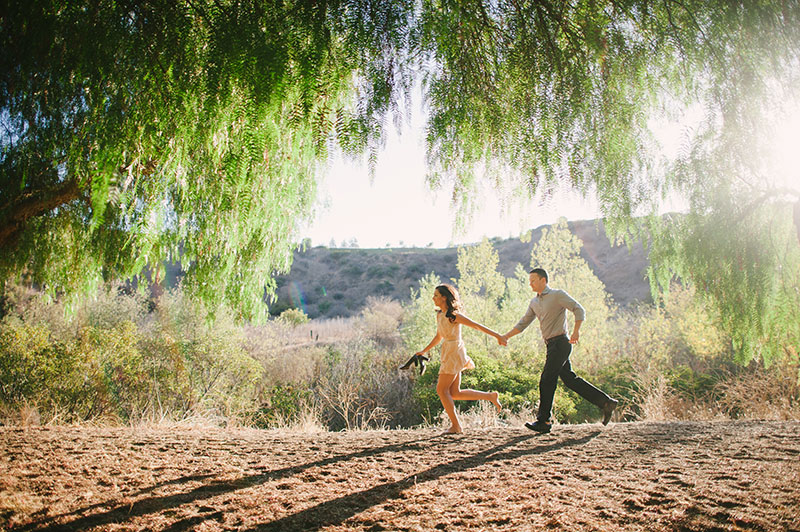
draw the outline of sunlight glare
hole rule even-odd
[[[779,120],[776,126],[772,146],[774,162],[775,180],[774,185],[779,188],[787,188],[800,192],[800,105],[796,101],[794,105],[787,106],[783,120]]]

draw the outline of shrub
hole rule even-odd
[[[59,403],[71,396],[80,362],[76,350],[69,345],[54,340],[47,325],[43,323],[27,323],[12,315],[0,321],[0,351],[3,355],[0,359],[0,399],[5,403],[16,403],[25,400],[36,402],[43,400],[54,403]]]
[[[394,284],[389,281],[385,280],[380,282],[376,285],[374,289],[377,294],[384,295],[388,295],[394,293]]]
[[[263,428],[278,427],[297,423],[307,409],[307,405],[312,402],[312,390],[288,384],[275,386],[264,391],[261,398],[262,403],[253,419],[253,423],[257,426]]]
[[[361,334],[366,338],[375,342],[388,349],[396,349],[400,344],[399,326],[403,316],[404,311],[399,302],[388,298],[369,296],[358,320],[356,326]]]
[[[292,326],[300,325],[308,322],[309,318],[303,310],[295,308],[291,308],[285,310],[280,314],[279,319],[283,322]]]
[[[7,407],[24,403],[36,403],[45,417],[62,416],[66,421],[92,419],[103,417],[127,418],[131,410],[141,406],[146,388],[141,356],[137,348],[136,326],[130,322],[123,322],[112,328],[101,329],[83,326],[75,335],[60,340],[55,338],[45,324],[24,323],[17,318],[5,319],[0,326],[0,352],[5,353],[0,359],[0,399]]]
[[[348,429],[381,428],[391,425],[392,416],[397,406],[396,401],[406,402],[405,398],[395,393],[397,381],[402,381],[396,370],[396,361],[369,341],[357,340],[357,341],[329,347],[315,387],[319,398],[323,406],[323,415],[329,428],[335,430],[344,428]]]
[[[241,328],[233,323],[230,313],[218,313],[212,323],[207,310],[199,301],[182,296],[179,292],[171,292],[160,298],[155,314],[156,319],[146,341],[146,349],[151,358],[162,397],[167,396],[170,411],[182,416],[192,412],[209,413],[225,416],[254,409],[256,385],[263,369],[262,365],[252,358],[245,349],[245,338]]]
[[[786,420],[787,419],[800,419],[800,366],[798,362],[785,361],[766,368],[763,363],[753,361],[746,369],[729,373],[727,377],[718,381],[714,389],[716,401],[715,405],[721,413],[730,418],[749,418]]]
[[[526,369],[509,366],[496,359],[481,354],[469,354],[477,367],[462,373],[461,387],[476,389],[482,391],[497,391],[500,395],[500,401],[511,414],[525,409],[530,409],[538,400],[538,376]],[[436,356],[429,364],[426,373],[415,379],[413,388],[414,398],[422,416],[429,420],[434,419],[444,410],[436,390],[440,361]],[[457,401],[458,408],[463,411],[475,407],[475,401]],[[556,407],[568,408],[567,404]]]

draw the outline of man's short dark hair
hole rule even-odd
[[[534,268],[528,273],[532,274],[536,274],[540,277],[544,278],[547,283],[548,281],[548,275],[545,269],[541,268]]]

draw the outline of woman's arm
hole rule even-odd
[[[442,338],[442,337],[437,331],[437,333],[428,345],[422,350],[416,353],[417,354],[424,355],[430,350],[437,345],[438,345]]]
[[[500,345],[505,345],[505,339],[503,336],[491,329],[490,329],[482,324],[473,321],[467,317],[461,314],[455,314],[455,322],[472,328],[480,331],[497,339]]]

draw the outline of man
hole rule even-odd
[[[573,345],[578,343],[580,328],[585,318],[585,309],[564,290],[551,289],[548,285],[548,274],[543,268],[537,268],[530,271],[529,280],[531,288],[537,295],[531,301],[526,313],[514,327],[501,338],[505,341],[524,331],[532,322],[534,318],[538,318],[547,351],[545,364],[539,381],[540,401],[536,423],[526,422],[525,427],[543,434],[551,431],[550,418],[554,395],[559,376],[566,386],[602,410],[603,414],[602,425],[607,425],[618,402],[574,373],[569,358]],[[566,310],[571,311],[575,317],[574,328],[570,337],[567,336]]]

